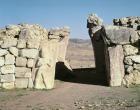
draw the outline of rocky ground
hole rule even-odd
[[[0,90],[0,110],[140,110],[140,86],[130,87],[131,88],[119,87],[108,87],[106,86],[106,82],[102,76],[101,74],[97,74],[95,71],[94,59],[91,44],[89,40],[83,41],[85,40],[77,40],[75,39],[70,41],[70,44],[68,48],[67,57],[73,69],[72,75],[67,73],[63,71],[60,75],[63,74],[62,77],[58,76],[55,82],[56,82],[55,89],[51,90],[23,90]]]

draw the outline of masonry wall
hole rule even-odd
[[[105,68],[104,70],[104,74],[106,74],[107,81],[109,86],[119,86],[123,85],[128,86],[134,84],[140,84],[140,61],[139,63],[140,57],[140,33],[139,29],[140,23],[140,17],[129,17],[117,19],[113,19],[114,25],[103,25],[103,22],[101,18],[100,18],[95,14],[90,14],[87,21],[87,27],[89,30],[89,34],[92,40],[93,45],[97,45],[95,46],[94,47],[94,51],[100,53],[100,55],[95,56],[96,62],[96,66],[97,72],[102,69]],[[104,67],[102,67],[102,64],[100,64],[99,60],[105,57],[105,60],[103,60]],[[97,49],[96,47],[97,47],[102,43],[103,46]],[[102,51],[99,50],[104,50]]]
[[[55,67],[57,62],[62,61],[60,62],[65,62],[65,57],[69,36],[69,30],[68,28],[64,28],[54,29],[48,30],[37,25],[20,24],[18,25],[11,25],[7,26],[3,29],[0,30],[0,88],[10,89],[17,88],[27,88],[46,89],[50,89],[54,87]]]

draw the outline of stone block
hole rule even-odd
[[[131,45],[125,45],[123,46],[124,54],[125,56],[134,55],[138,53],[138,48],[135,47]]]
[[[140,65],[140,55],[135,55],[131,56],[125,57],[125,59],[131,59],[133,61],[131,62],[139,63]]]
[[[31,69],[30,68],[22,67],[16,67],[15,70],[15,76],[21,78],[27,78],[31,77]]]
[[[15,83],[15,87],[18,88],[27,88],[28,86],[28,78],[16,78]]]
[[[1,67],[1,73],[3,74],[14,73],[15,71],[15,66],[13,65],[5,65]]]
[[[8,74],[4,75],[0,75],[0,82],[7,83],[16,81],[15,80],[15,75],[13,74]]]
[[[21,52],[21,56],[23,57],[32,58],[34,58],[32,59],[37,58],[38,54],[39,53],[37,49],[22,49]]]
[[[39,40],[33,39],[28,39],[27,44],[27,48],[29,48],[38,49],[40,44]]]
[[[15,56],[10,54],[7,54],[5,57],[5,63],[6,65],[10,64],[14,64],[15,62]]]
[[[4,57],[0,57],[0,66],[3,66],[5,62],[4,59]]]
[[[124,57],[123,53],[123,49],[121,45],[118,45],[114,47],[109,47],[108,50],[108,55],[109,59],[108,57],[109,62],[107,63],[106,64],[106,65],[108,72],[107,71],[109,85],[112,86],[120,86],[122,85],[122,81],[125,73],[124,70],[124,66],[123,61]]]
[[[27,58],[21,57],[17,57],[16,60],[16,66],[25,67],[26,67],[27,62]]]
[[[18,49],[15,47],[10,47],[9,49],[10,53],[14,55],[14,56],[18,56]]]
[[[38,70],[37,73],[35,80],[35,88],[38,89],[52,89],[54,87],[54,83],[55,69],[55,64],[54,66],[50,68],[50,67],[47,66],[49,65],[45,65],[41,66]]]
[[[0,56],[3,56],[9,53],[6,49],[0,49]]]
[[[15,83],[14,82],[10,82],[8,83],[4,83],[2,84],[2,88],[7,89],[14,89],[15,87]]]
[[[133,64],[134,69],[139,70],[140,72],[140,64]]]
[[[19,39],[18,41],[17,48],[23,49],[21,48],[26,48],[26,40],[22,39]]]
[[[2,48],[6,48],[13,47],[17,45],[17,39],[15,38],[12,38],[8,39],[4,39],[3,43],[1,45]]]
[[[34,59],[28,59],[27,63],[27,67],[32,68],[33,67],[35,62]]]
[[[34,87],[32,78],[29,78],[28,84],[28,88],[33,88]]]
[[[127,44],[134,43],[138,41],[139,37],[137,33],[134,29],[122,27],[116,26],[105,26],[106,35],[106,39],[109,44]]]

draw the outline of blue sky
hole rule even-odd
[[[140,0],[0,0],[0,27],[3,27],[8,24],[28,23],[33,24],[39,24],[47,28],[56,27],[69,26],[71,29],[71,38],[80,38],[85,39],[89,38],[87,31],[86,25],[86,21],[88,14],[92,13],[96,13],[103,19],[105,24],[111,24],[113,18],[117,18],[127,16],[140,16]]]

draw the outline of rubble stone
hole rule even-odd
[[[15,70],[15,76],[18,77],[23,78],[27,78],[31,77],[31,69],[30,68],[22,67],[16,67]]]
[[[15,63],[15,59],[14,55],[8,54],[5,56],[5,62],[6,66],[8,64],[14,64]]]
[[[28,78],[16,78],[15,83],[15,87],[18,88],[27,88],[28,86]]]
[[[33,58],[33,59],[37,58],[38,54],[39,53],[37,49],[22,49],[21,51],[21,55],[22,57]]]
[[[15,47],[10,47],[9,49],[10,53],[14,55],[14,56],[18,56],[18,49]]]
[[[27,67],[32,68],[33,67],[35,62],[34,59],[28,59],[27,63]]]
[[[4,59],[4,57],[0,57],[0,66],[3,66],[5,62]]]
[[[9,39],[4,39],[4,41],[1,45],[2,48],[6,48],[13,47],[17,45],[17,39],[16,38],[13,38]]]
[[[17,48],[22,49],[22,48],[26,48],[26,40],[24,39],[19,39],[18,41]]]
[[[15,71],[15,66],[13,65],[5,65],[1,67],[1,73],[3,74],[14,73]]]
[[[8,74],[4,75],[0,75],[0,82],[6,83],[13,82],[15,81],[15,77],[14,74]]]
[[[2,84],[2,88],[7,89],[14,89],[15,87],[15,83],[14,82],[10,82],[8,83],[4,83]]]
[[[4,56],[4,55],[8,54],[8,51],[4,49],[0,49],[0,56]]]
[[[131,45],[125,45],[123,46],[124,52],[124,54],[125,56],[134,55],[138,53],[138,48],[135,47]]]
[[[27,58],[19,57],[17,57],[16,60],[16,66],[26,67],[27,62]]]

